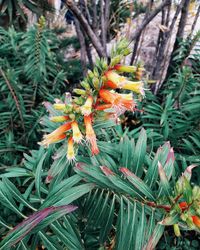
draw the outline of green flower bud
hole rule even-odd
[[[186,222],[189,228],[193,228],[194,226],[193,221],[191,216],[188,216],[187,220],[186,218]]]
[[[86,81],[82,81],[81,84],[81,86],[87,90],[90,90],[90,86]]]
[[[75,114],[71,113],[70,115],[69,113],[69,117],[71,120],[75,120]]]
[[[119,55],[115,56],[115,57],[111,59],[111,61],[110,65],[113,66],[117,64],[121,61],[122,57],[121,55]]]
[[[94,73],[90,70],[88,70],[88,75],[91,79],[92,78],[94,77]]]
[[[194,186],[192,191],[193,199],[196,200],[200,200],[200,187],[198,186]]]
[[[82,89],[78,89],[76,88],[72,91],[75,93],[79,95],[86,95],[86,91]]]
[[[175,235],[178,237],[180,237],[181,236],[180,229],[178,224],[174,224],[173,226]]]
[[[184,221],[186,221],[188,218],[188,214],[186,214],[182,213],[180,216],[180,218]]]
[[[65,113],[68,113],[72,111],[73,107],[73,106],[69,104],[70,105],[66,105],[65,109]]]
[[[93,86],[96,88],[94,89],[99,89],[100,86],[99,79],[95,77],[93,80]]]

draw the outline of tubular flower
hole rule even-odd
[[[112,104],[103,104],[96,106],[96,108],[95,109],[100,111],[103,110],[108,109],[112,107]]]
[[[73,139],[71,136],[68,141],[67,157],[67,158],[69,162],[75,161],[75,157],[74,146]]]
[[[73,141],[77,143],[80,143],[82,141],[83,137],[78,126],[78,123],[75,121],[71,123],[73,134]]]
[[[100,97],[107,103],[111,103],[112,105],[112,107],[115,111],[117,115],[121,115],[122,114],[127,110],[133,111],[135,107],[135,104],[132,97],[132,94],[123,94],[113,93],[107,90],[101,89],[99,92]]]
[[[47,146],[50,144],[57,142],[60,140],[64,139],[67,136],[64,133],[71,129],[71,122],[67,123],[66,123],[62,125],[51,133],[47,135],[44,136],[44,140],[40,143],[40,145]]]
[[[191,216],[192,218],[193,223],[199,228],[200,228],[200,218],[197,216]]]
[[[139,82],[125,81],[127,82],[123,85],[123,89],[131,90],[132,91],[138,94],[141,94],[143,97],[145,94],[143,86],[143,84],[140,80]]]
[[[136,72],[137,68],[136,66],[131,66],[118,64],[114,66],[114,69],[118,71],[123,72],[131,73]]]
[[[114,89],[117,88],[122,88],[125,82],[126,82],[126,78],[122,76],[121,76],[115,72],[111,70],[110,70],[106,72],[105,75],[108,81],[107,80],[106,85]]]
[[[52,122],[63,122],[67,120],[69,120],[69,116],[53,116],[49,118]]]
[[[144,96],[144,92],[143,83],[141,81],[137,81],[135,82],[127,80],[126,78],[119,75],[115,72],[110,70],[105,73],[105,75],[107,79],[106,83],[105,81],[105,86],[109,87],[113,89],[120,88],[130,90],[138,94],[142,94],[140,95]]]
[[[96,140],[96,136],[94,130],[92,126],[92,121],[90,116],[84,116],[84,121],[86,129],[86,138],[90,143],[91,145],[92,155],[95,155],[99,153],[99,151]]]
[[[184,211],[188,209],[188,205],[187,202],[181,202],[179,203],[179,207],[180,207],[182,211]]]
[[[82,114],[87,116],[91,114],[92,110],[93,98],[92,96],[89,96],[86,101],[85,103],[81,108],[81,110]]]
[[[61,140],[62,140],[67,137],[66,136],[65,134],[63,134],[56,136],[52,136],[51,138],[47,138],[45,135],[43,141],[38,144],[44,146],[46,147],[50,145],[49,144],[55,143],[60,141]]]

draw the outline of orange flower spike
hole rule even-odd
[[[69,162],[75,161],[75,157],[74,146],[73,138],[71,136],[68,141],[67,157],[67,158]]]
[[[80,130],[78,126],[78,123],[75,121],[73,121],[71,125],[72,127],[73,134],[73,138],[74,142],[79,143],[82,141],[83,137]]]
[[[67,122],[69,123],[66,123],[62,125],[51,133],[47,135],[44,136],[44,140],[40,143],[40,145],[47,146],[50,144],[54,143],[62,139],[63,139],[64,135],[63,134],[69,130],[71,129],[71,122]]]
[[[89,96],[86,101],[85,103],[81,108],[81,110],[82,114],[87,116],[91,114],[92,110],[93,98],[92,96]]]
[[[200,228],[200,218],[197,216],[191,216],[192,218],[193,223],[199,228]]]
[[[66,135],[65,134],[61,134],[61,135],[56,136],[49,138],[51,139],[46,138],[46,136],[44,136],[44,140],[41,142],[37,144],[44,146],[45,147],[49,146],[49,144],[56,143],[66,138]]]
[[[90,116],[84,116],[84,121],[86,129],[86,138],[91,144],[92,155],[95,155],[99,153],[99,151],[96,140],[96,136],[94,130],[92,126],[92,120]]]

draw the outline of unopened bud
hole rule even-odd
[[[193,199],[195,200],[199,200],[200,198],[200,187],[198,186],[194,186],[192,191]]]
[[[119,55],[115,56],[115,57],[111,59],[111,61],[110,65],[113,66],[119,63],[120,63],[120,62],[122,58],[122,56],[120,55]]]
[[[189,228],[193,228],[194,224],[193,225],[193,220],[191,216],[189,218],[189,215],[186,221],[187,224]]]
[[[83,105],[84,101],[84,99],[80,97],[76,97],[75,96],[74,101],[77,105]]]
[[[95,89],[99,89],[100,86],[99,79],[95,77],[92,82],[93,82],[93,87],[94,85]]]
[[[65,113],[68,113],[72,111],[73,107],[73,106],[69,104],[70,105],[65,105]]]
[[[50,117],[50,120],[53,122],[63,122],[67,120],[68,120],[69,117],[67,116],[52,116],[54,117]]]
[[[53,107],[57,110],[65,110],[66,106],[65,104],[58,103],[55,103],[54,105],[53,103]]]
[[[88,70],[88,75],[91,79],[92,78],[94,77],[94,73],[90,70]]]
[[[131,52],[132,51],[128,48],[127,48],[123,50],[123,55],[126,56],[130,54]]]
[[[178,237],[180,237],[181,236],[180,229],[178,224],[174,224],[173,226],[175,235]]]
[[[99,73],[97,69],[98,68],[94,68],[94,77],[99,77]]]
[[[81,86],[87,90],[90,90],[90,86],[86,81],[82,81],[81,84]]]
[[[82,89],[78,89],[76,88],[72,91],[75,93],[79,95],[86,95],[86,91]]]
[[[72,112],[70,115],[69,113],[69,117],[71,120],[75,120],[75,116]]]
[[[182,213],[180,216],[180,218],[184,221],[186,221],[188,218],[188,214]]]

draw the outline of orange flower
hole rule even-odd
[[[106,72],[105,75],[108,81],[107,80],[106,85],[114,89],[118,88],[122,88],[125,82],[126,82],[126,78],[122,76],[121,76],[115,72],[111,70],[110,70]]]
[[[180,207],[182,211],[184,211],[188,209],[188,205],[187,202],[181,202],[179,203],[179,207]]]
[[[78,123],[75,121],[74,120],[71,124],[73,133],[73,138],[74,142],[79,143],[82,141],[83,137],[78,126]]]
[[[132,97],[132,94],[123,94],[113,93],[107,90],[103,89],[102,88],[99,92],[100,97],[101,97],[104,102],[112,104],[112,107],[117,115],[119,115],[123,114],[126,110],[130,110],[133,111],[135,107],[135,104]]]
[[[200,228],[200,218],[197,216],[191,216],[194,224],[199,228]]]
[[[100,111],[103,110],[108,109],[112,107],[112,104],[103,104],[96,106],[96,108],[95,109]]]
[[[120,88],[130,90],[138,94],[145,95],[143,86],[143,82],[139,81],[134,82],[132,81],[127,80],[125,77],[119,75],[113,71],[110,70],[105,73],[105,75],[107,79],[106,83],[105,81],[105,86],[109,87],[113,89]]]
[[[87,116],[91,114],[92,110],[93,98],[92,96],[89,96],[86,101],[85,103],[81,108],[81,110],[82,114]]]
[[[37,144],[44,146],[45,147],[49,146],[49,144],[56,143],[66,138],[66,135],[64,134],[62,134],[57,136],[53,136],[50,138],[46,138],[46,136],[44,136],[44,140],[41,142]]]
[[[73,138],[71,136],[68,141],[67,157],[67,158],[69,162],[75,161],[75,157],[74,148]]]
[[[90,143],[91,145],[92,155],[95,155],[99,153],[99,151],[96,140],[96,136],[94,130],[92,126],[92,121],[90,116],[84,116],[84,121],[86,129],[86,138]]]
[[[50,144],[54,143],[65,138],[67,136],[64,133],[71,129],[71,122],[67,122],[69,123],[66,123],[62,125],[51,133],[47,135],[44,136],[44,140],[40,143],[40,145],[47,146]]]

